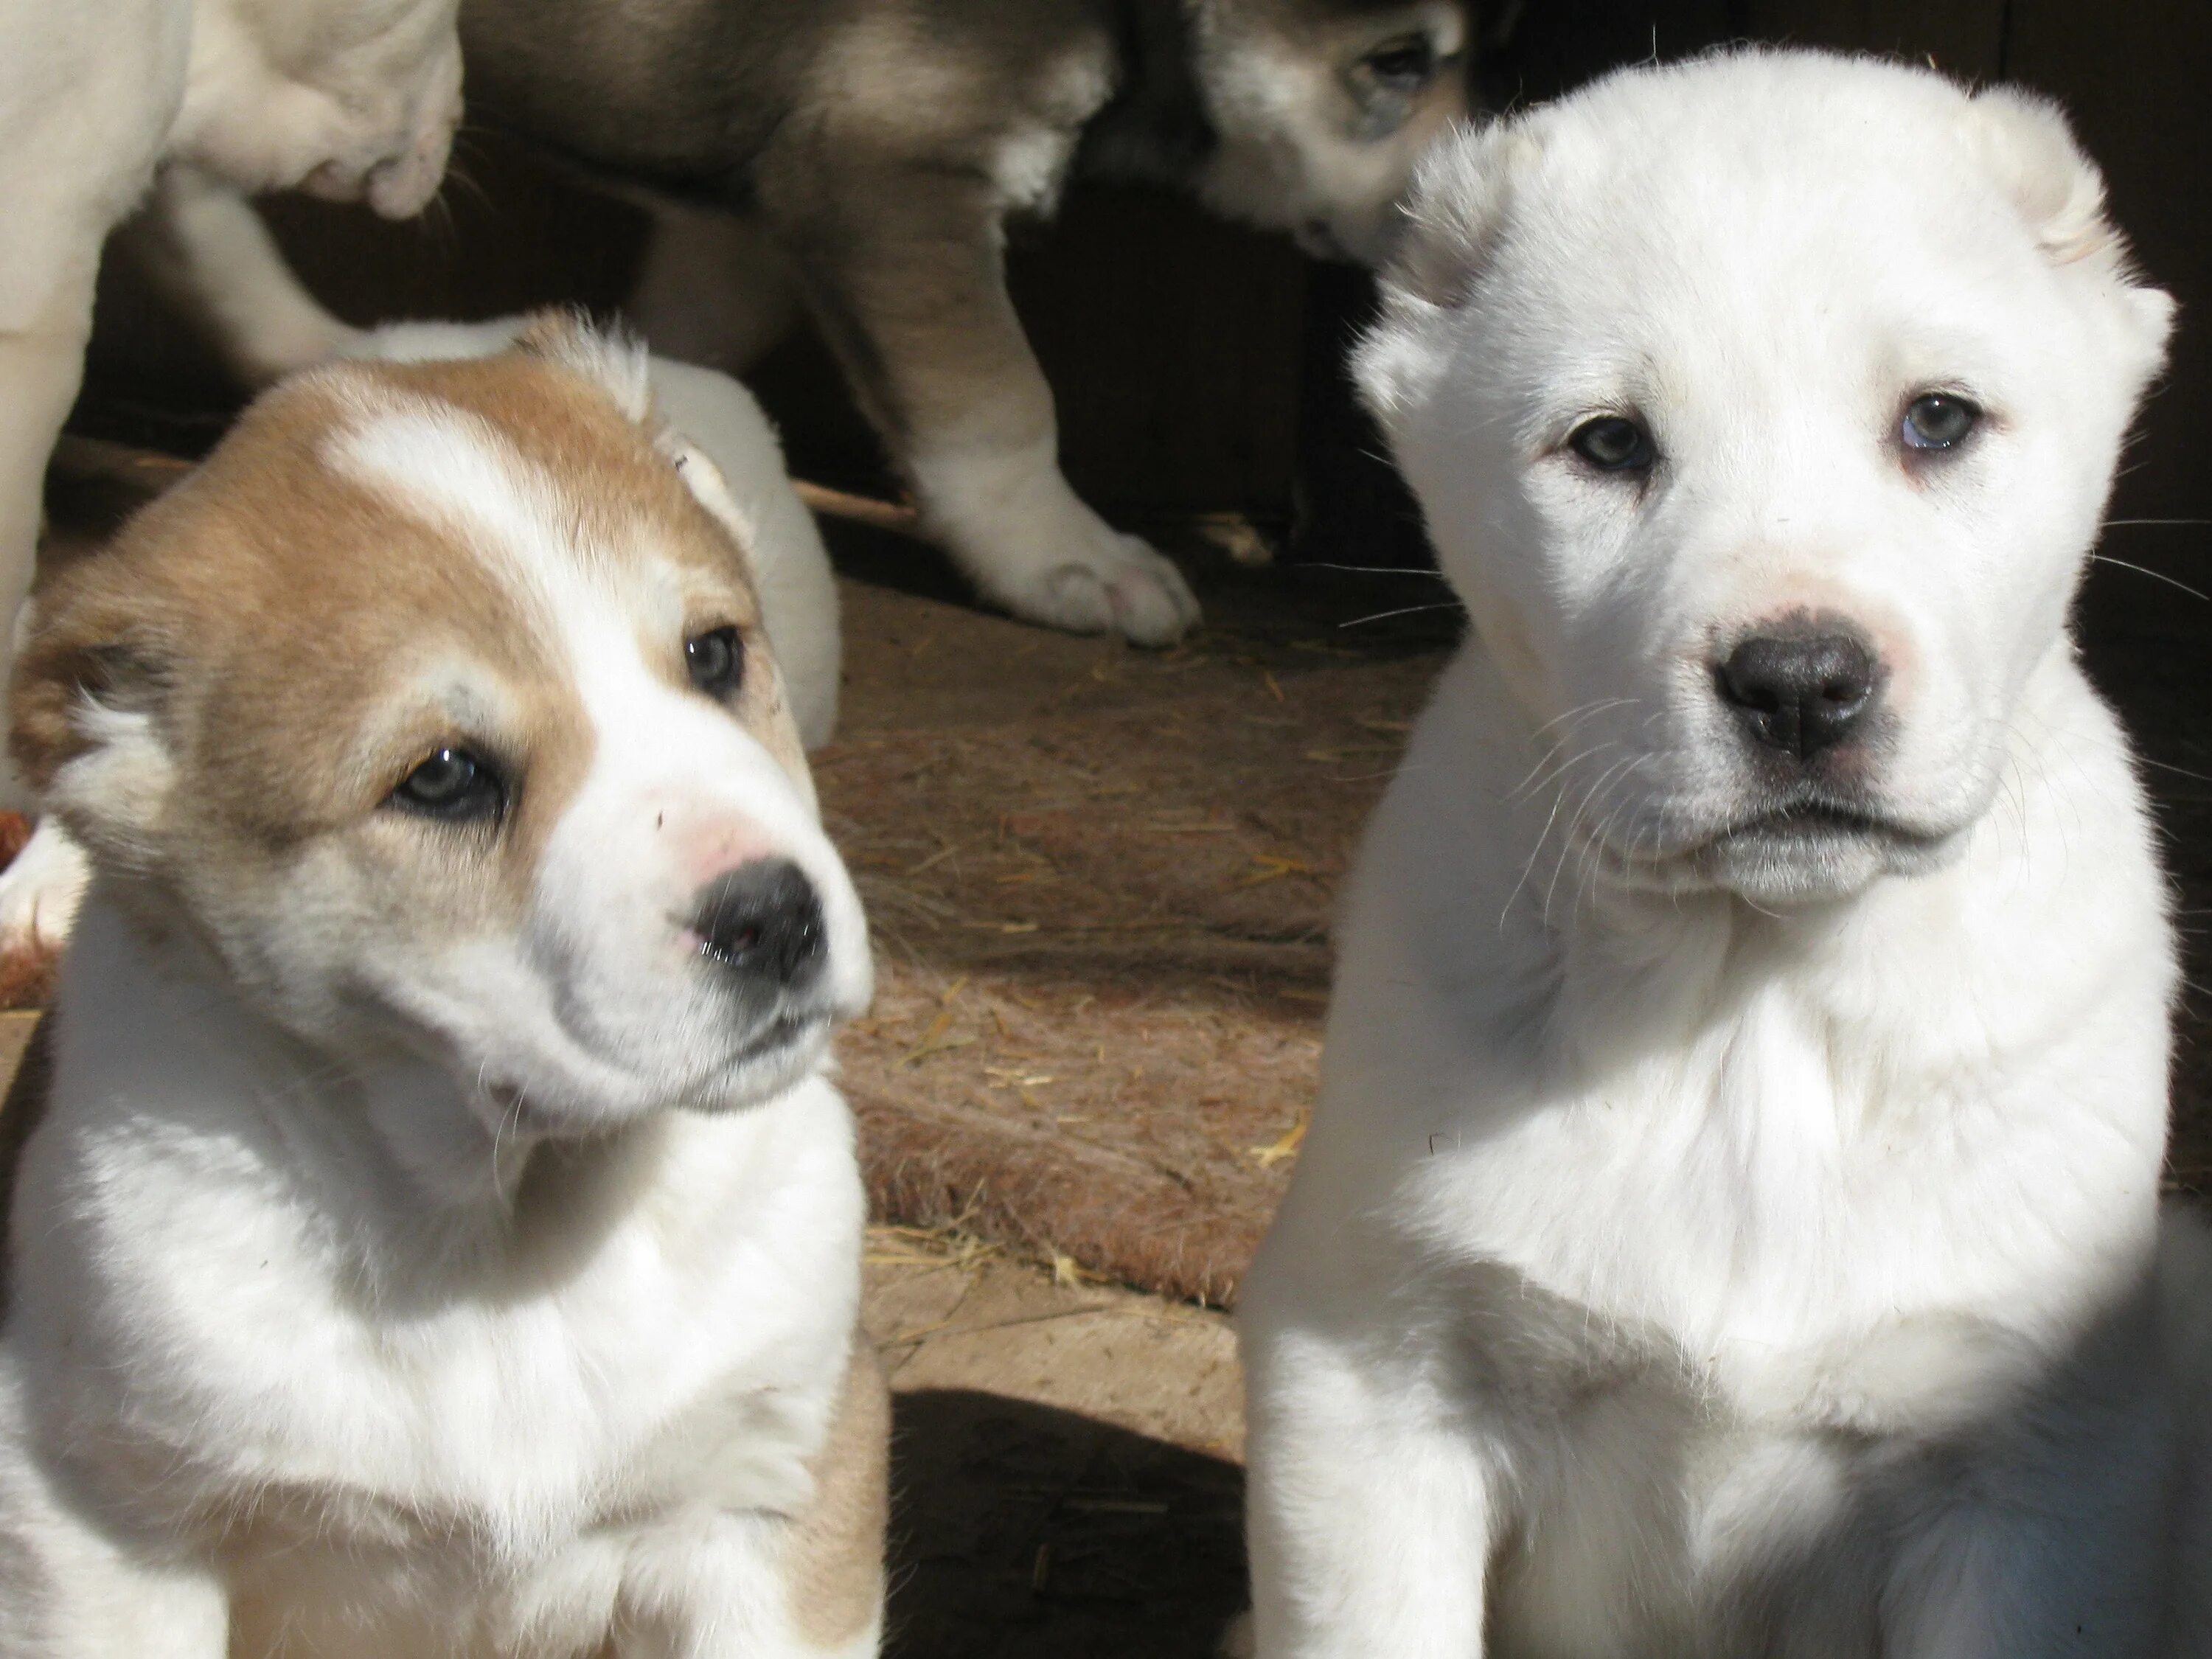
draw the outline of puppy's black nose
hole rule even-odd
[[[745,864],[720,877],[701,891],[691,925],[702,939],[701,954],[726,971],[752,981],[793,987],[814,975],[826,954],[826,932],[818,896],[805,875],[788,859],[762,859]]]
[[[1740,643],[1716,669],[1719,693],[1759,742],[1804,760],[1847,738],[1875,702],[1876,662],[1866,645],[1847,634],[1796,637],[1754,636]]]

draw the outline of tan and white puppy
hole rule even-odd
[[[1319,1109],[1241,1311],[1250,1398],[1250,1532],[1260,1657],[2198,1658],[2212,1650],[2212,1252],[2196,1218],[2160,1208],[2176,951],[2148,811],[2123,732],[2078,665],[2067,621],[2138,398],[2160,366],[2172,305],[2131,270],[2094,168],[2047,103],[1875,60],[1749,52],[1623,74],[1442,148],[1415,197],[1415,231],[1356,362],[1473,623],[1368,834],[1347,897]]]
[[[339,198],[362,198],[391,217],[414,214],[438,186],[459,111],[460,61],[453,0],[118,0],[94,6],[76,0],[0,0],[0,672],[12,651],[13,620],[32,580],[44,467],[79,384],[102,241],[144,193],[163,161],[191,163],[249,191],[299,187]],[[52,847],[0,875],[0,949],[17,949],[64,929],[82,879],[82,862]],[[0,766],[0,803],[22,805],[20,791]]]
[[[554,320],[509,355],[475,362],[334,365],[265,396],[198,472],[40,594],[15,689],[15,752],[98,866],[51,1020],[42,1111],[20,1091],[3,1121],[17,1146],[0,1358],[0,1654],[11,1659],[276,1654],[863,1656],[875,1651],[881,1591],[885,1396],[855,1328],[863,1204],[847,1109],[824,1073],[830,1028],[867,1000],[870,964],[859,902],[826,838],[726,495],[703,457],[653,433],[642,353]]]

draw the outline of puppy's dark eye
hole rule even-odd
[[[467,822],[500,816],[506,805],[506,790],[497,773],[487,763],[464,749],[443,747],[415,768],[392,793],[389,803],[403,811],[447,822]]]
[[[1407,93],[1418,90],[1434,76],[1438,60],[1432,42],[1425,35],[1416,35],[1394,40],[1371,52],[1360,61],[1360,67],[1376,82],[1390,89]]]
[[[735,627],[722,627],[695,636],[685,643],[687,666],[692,685],[708,696],[723,699],[733,694],[742,684],[744,670],[744,647]]]
[[[1921,451],[1951,450],[1969,436],[1978,422],[1984,411],[1969,399],[1952,393],[1929,392],[1916,397],[1905,410],[1899,434],[1907,448]]]
[[[1649,433],[1638,422],[1623,416],[1612,416],[1597,417],[1583,423],[1569,436],[1569,447],[1588,464],[1607,472],[1647,469],[1656,459],[1656,448]]]

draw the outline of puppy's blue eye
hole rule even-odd
[[[1973,431],[1984,411],[1969,399],[1954,394],[1931,392],[1917,396],[1907,407],[1901,423],[1899,435],[1908,448],[1922,451],[1939,451],[1953,449]]]
[[[696,635],[685,643],[687,669],[693,686],[706,695],[725,699],[738,690],[744,678],[745,654],[743,642],[735,627],[723,627]]]
[[[465,749],[443,747],[416,766],[392,793],[389,804],[405,811],[447,822],[466,822],[500,816],[506,805],[506,789],[495,769]]]
[[[1624,416],[1601,416],[1584,422],[1569,436],[1569,447],[1588,464],[1607,472],[1648,469],[1656,459],[1656,447],[1649,433],[1639,422]]]

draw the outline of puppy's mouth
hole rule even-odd
[[[1808,843],[1836,839],[1869,840],[1924,848],[1940,842],[1943,837],[1863,807],[1821,799],[1807,799],[1792,802],[1753,814],[1732,823],[1711,838],[1708,844],[1715,847],[1731,842]]]
[[[776,1012],[740,1043],[732,1056],[732,1066],[745,1066],[771,1059],[825,1034],[833,1021],[830,1009],[818,1007]]]

